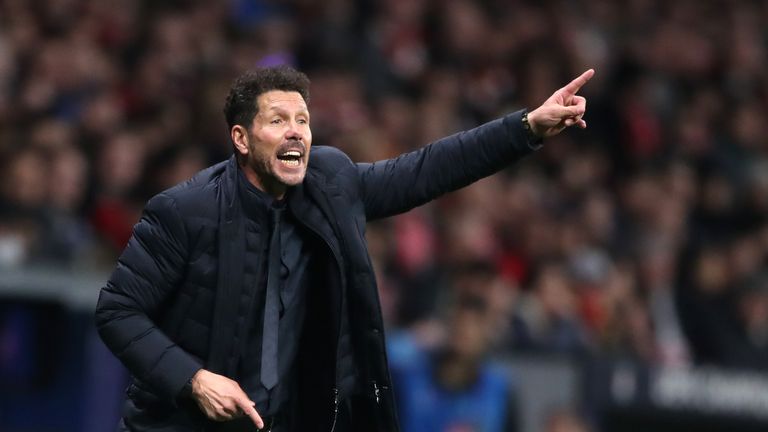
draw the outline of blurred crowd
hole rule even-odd
[[[587,131],[573,130],[547,141],[541,151],[502,173],[401,216],[369,225],[368,240],[378,273],[385,315],[391,327],[409,328],[425,345],[440,344],[449,306],[470,297],[481,303],[488,353],[529,351],[580,356],[598,353],[655,365],[711,364],[750,369],[768,369],[768,121],[768,2],[748,0],[625,0],[512,1],[508,0],[202,0],[0,0],[0,158],[3,178],[0,205],[0,267],[44,264],[80,269],[111,267],[148,198],[232,153],[221,109],[232,78],[251,67],[290,63],[310,75],[314,144],[338,146],[359,162],[391,157],[523,107],[535,108],[555,90],[590,66],[598,72],[581,93],[588,98]]]

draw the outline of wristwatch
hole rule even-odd
[[[522,116],[522,120],[523,126],[526,131],[528,138],[531,143],[540,144],[543,138],[537,136],[533,131],[528,118],[528,111],[526,110]]]

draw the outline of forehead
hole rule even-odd
[[[258,95],[257,102],[260,110],[266,110],[278,108],[289,110],[302,110],[307,111],[307,105],[303,98],[298,92],[277,90],[272,90]]]

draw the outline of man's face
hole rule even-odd
[[[257,177],[257,182],[261,183],[261,189],[270,192],[289,186],[299,185],[303,180],[306,172],[312,138],[308,108],[302,96],[297,92],[273,90],[262,94],[257,99],[258,111],[247,134],[247,154],[244,154],[247,166],[253,170]]]

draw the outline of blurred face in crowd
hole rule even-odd
[[[488,313],[489,306],[486,300],[479,298],[471,298],[465,304],[459,305],[454,313],[453,319],[450,325],[450,331],[449,348],[452,353],[466,359],[476,359],[482,356],[487,349],[491,338],[492,326],[492,322]]]
[[[239,153],[249,180],[262,190],[280,199],[288,186],[295,186],[303,181],[306,171],[312,139],[309,112],[305,101],[299,93],[274,90],[259,95],[257,99],[258,111],[253,120],[249,131],[239,125],[232,128],[232,138]]]
[[[39,169],[46,164],[41,154],[33,150],[23,151],[14,158],[7,167],[7,180],[2,184],[5,197],[13,204],[23,207],[30,208],[41,206],[45,203],[47,191],[44,170]]]

